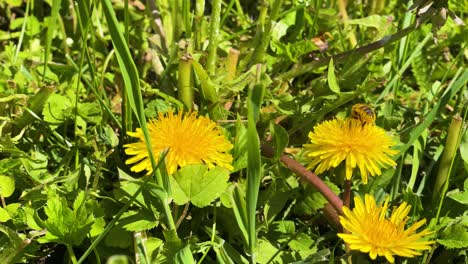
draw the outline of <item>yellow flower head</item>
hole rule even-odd
[[[150,135],[153,154],[156,160],[164,149],[170,149],[165,159],[168,173],[172,174],[180,167],[192,164],[200,164],[204,163],[211,167],[216,164],[229,170],[233,170],[232,163],[233,157],[226,152],[232,149],[233,145],[225,138],[215,122],[203,116],[197,116],[197,112],[183,114],[182,111],[175,115],[171,111],[167,115],[160,113],[157,119],[151,121],[147,124]],[[124,145],[126,154],[134,156],[126,160],[126,164],[136,164],[130,168],[135,172],[140,172],[147,169],[148,174],[152,173],[152,165],[147,150],[142,130],[138,127],[135,132],[128,132],[128,135],[140,139],[137,142]]]
[[[324,122],[314,127],[314,130],[309,133],[310,143],[304,145],[307,157],[310,161],[308,169],[315,168],[315,173],[319,174],[331,168],[336,167],[344,160],[346,163],[346,179],[351,179],[353,169],[358,166],[363,182],[366,184],[368,180],[368,174],[373,176],[381,174],[381,167],[393,166],[397,165],[390,157],[398,152],[389,148],[394,145],[392,140],[383,129],[373,124],[364,124],[358,120],[351,118],[343,120],[336,119]]]
[[[434,241],[424,241],[420,239],[433,233],[426,229],[416,234],[416,230],[426,222],[424,219],[417,222],[405,230],[405,225],[408,219],[407,215],[410,212],[411,206],[404,202],[397,208],[393,210],[390,218],[386,218],[388,206],[388,198],[383,206],[377,206],[373,196],[366,194],[364,204],[360,197],[355,197],[355,207],[352,212],[347,207],[343,207],[344,216],[340,216],[340,221],[342,225],[349,233],[341,233],[337,235],[346,242],[351,250],[358,250],[365,253],[369,253],[371,259],[376,259],[377,256],[384,256],[391,263],[395,262],[393,255],[408,257],[412,257],[422,255],[418,251],[430,249]]]

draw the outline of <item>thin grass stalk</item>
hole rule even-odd
[[[192,82],[192,61],[187,55],[183,55],[179,61],[178,96],[179,100],[183,102],[184,105],[187,110],[191,110],[193,106],[193,102],[194,94]]]
[[[207,71],[209,75],[215,74],[217,56],[217,52],[219,33],[220,28],[221,12],[221,6],[222,0],[212,0],[212,12],[210,18],[210,31],[208,51],[208,56],[206,66]]]
[[[184,25],[186,37],[187,39],[191,39],[192,37],[192,29],[191,10],[190,12],[191,8],[190,0],[183,0],[182,7],[182,12]]]
[[[205,21],[204,19],[205,5],[205,0],[196,0],[195,7],[195,21],[194,25],[195,39],[195,45],[194,45],[196,50],[201,50],[203,40],[202,38],[203,34],[202,29],[204,25]]]
[[[46,41],[44,56],[44,60],[43,79],[44,79],[46,75],[46,71],[48,63],[48,59],[50,52],[52,42],[53,34],[55,30],[55,25],[56,25],[59,18],[59,13],[61,5],[61,0],[53,0],[52,7],[51,16],[52,22],[47,24],[48,25]]]
[[[19,53],[21,49],[26,29],[27,22],[29,21],[28,19],[29,15],[30,7],[31,0],[27,0],[29,1],[26,1],[26,9],[24,15],[24,20],[21,29],[21,31],[16,48],[16,51],[13,60],[13,64],[15,64],[17,60]]]
[[[453,162],[460,142],[461,137],[462,125],[462,118],[457,113],[452,119],[450,126],[449,125],[444,151],[442,155],[433,191],[433,195],[432,197],[433,201],[442,200],[446,190],[445,185],[448,185]]]
[[[66,246],[70,259],[73,264],[77,264],[77,260],[72,247],[71,245],[67,244]]]
[[[343,20],[345,27],[349,26],[348,25],[347,20],[348,22],[349,18],[346,8],[346,6],[347,4],[345,0],[338,0],[339,12]],[[350,30],[348,34],[348,36],[351,47],[356,47],[357,45],[357,40],[353,30]]]
[[[129,15],[128,4],[128,0],[124,0],[124,36],[128,46],[129,43]]]
[[[174,37],[173,41],[176,42],[181,38],[182,33],[184,29],[184,22],[183,17],[182,4],[181,2],[185,0],[170,0],[169,3],[171,12],[171,16],[173,29]]]
[[[78,76],[76,86],[74,108],[74,137],[75,143],[78,139],[78,121],[77,123],[78,112],[79,90],[83,73],[83,70],[86,52],[88,48],[86,39],[89,28],[89,21],[89,16],[86,15],[89,10],[89,6],[84,5],[82,2],[79,7],[78,18],[80,29],[82,33],[82,41],[83,45],[81,49],[80,60],[78,67]],[[80,168],[80,162],[79,155],[80,153],[78,148],[76,148],[75,157],[75,168]],[[83,12],[87,12],[84,15]]]
[[[410,137],[407,143],[398,148],[399,153],[394,156],[394,160],[398,158],[406,152],[428,127],[432,124],[436,117],[439,112],[439,109],[444,105],[454,96],[460,91],[460,89],[465,87],[468,80],[468,69],[460,68],[459,69],[453,78],[453,81],[449,85],[442,95],[438,94],[435,98],[439,98],[436,104],[433,108],[428,114],[424,116],[423,121],[415,127],[414,127],[410,133]]]

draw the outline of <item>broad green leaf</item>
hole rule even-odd
[[[190,201],[192,204],[198,207],[204,207],[208,205],[225,191],[228,186],[229,175],[228,171],[220,167],[215,167],[209,171],[207,165],[187,165],[175,173],[173,177],[170,177],[174,201],[177,204],[181,205]]]
[[[273,245],[270,241],[264,238],[260,238],[259,240],[258,238],[258,246],[255,253],[256,255],[256,259],[257,263],[289,263],[293,261],[294,260],[287,251],[283,250],[281,250]]]
[[[112,127],[111,127],[107,125],[104,128],[103,138],[106,144],[107,144],[114,148],[118,146],[119,142],[119,139]]]
[[[287,132],[283,127],[278,125],[273,122],[270,122],[270,131],[272,135],[273,139],[273,147],[275,151],[274,155],[274,159],[277,160],[280,158],[289,141],[289,137]]]
[[[239,116],[238,116],[235,127],[236,129],[234,143],[234,148],[232,152],[234,159],[235,159],[233,163],[234,171],[238,171],[239,170],[247,167],[247,162],[248,158],[247,153],[247,130],[245,126],[241,121]]]
[[[447,195],[450,198],[458,202],[463,204],[468,205],[468,179],[466,179],[464,183],[464,190],[462,191],[456,190],[448,192]]]
[[[48,157],[43,153],[35,151],[37,152],[31,152],[31,158],[22,158],[20,159],[26,171],[31,178],[41,183],[45,183],[48,180],[53,177],[49,172],[47,168],[48,162]]]
[[[459,149],[460,151],[461,158],[463,159],[465,163],[468,163],[468,130],[466,130],[461,140]]]
[[[94,124],[98,124],[101,122],[103,113],[100,109],[100,105],[95,102],[91,102],[93,103],[79,103],[78,106],[78,113],[85,121],[90,122]]]
[[[301,56],[303,56],[313,51],[319,50],[319,46],[318,48],[312,41],[308,40],[301,40],[296,42],[292,43],[283,44],[282,42],[271,42],[270,46],[271,44],[272,49],[277,55],[286,57],[293,62],[298,62]]]
[[[155,259],[158,252],[158,249],[162,246],[164,242],[160,239],[156,237],[149,237],[146,242],[146,248],[148,256],[150,256],[151,262],[154,263],[155,263]]]
[[[42,111],[44,117],[44,121],[50,123],[50,128],[55,129],[61,124],[68,118],[72,116],[73,112],[73,104],[71,100],[66,96],[61,95],[57,94],[53,94],[49,96],[49,97]]]
[[[106,263],[109,264],[126,264],[130,263],[128,259],[129,257],[125,255],[113,255],[111,256],[110,256]]]
[[[347,20],[346,23],[348,24],[359,25],[365,27],[371,27],[376,29],[376,34],[374,34],[374,39],[378,39],[381,38],[386,35],[391,34],[393,30],[394,32],[394,27],[392,24],[392,18],[388,16],[372,15],[371,16],[365,17],[364,18]]]
[[[328,83],[330,90],[337,94],[340,93],[340,88],[337,81],[335,73],[335,69],[333,59],[331,59],[329,63],[328,72]]]
[[[107,246],[114,247],[122,248],[124,249],[129,247],[132,243],[133,238],[132,237],[131,233],[123,229],[118,227],[115,227],[110,230],[106,236],[104,241]]]
[[[451,192],[447,194],[448,197],[458,202],[463,204],[468,205],[468,190],[464,190],[466,191],[461,191]]]
[[[290,248],[296,251],[300,254],[301,258],[304,259],[309,256],[317,252],[317,247],[314,240],[308,235],[304,233],[300,233],[290,242],[288,244]]]
[[[468,245],[468,227],[467,225],[463,225],[460,223],[453,225],[444,230],[442,234],[440,239],[437,239],[437,242],[449,249],[466,248]]]
[[[156,227],[159,223],[154,214],[146,210],[134,211],[136,210],[132,210],[124,213],[121,217],[117,223],[117,226],[121,227],[128,231],[137,232],[150,229]]]
[[[1,242],[7,242],[0,244],[0,263],[20,263],[19,258],[21,258],[23,251],[29,243],[25,241],[19,236],[17,232],[6,226],[0,225],[0,238],[6,237],[8,239],[0,239]]]
[[[294,209],[297,214],[304,215],[309,215],[314,214],[320,209],[324,207],[328,202],[316,189],[308,185],[307,185],[303,192],[304,198],[300,199]],[[337,186],[330,182],[326,181],[325,182],[331,189],[335,194],[339,194],[340,190]]]
[[[91,228],[90,232],[90,236],[94,238],[95,237],[101,234],[104,230],[106,223],[103,217],[97,217],[94,222]]]
[[[0,207],[0,223],[6,222],[7,221],[11,219],[10,215],[9,215],[8,211]]]
[[[88,212],[85,202],[85,195],[83,191],[78,194],[78,195],[73,205],[73,210],[68,207],[66,199],[53,194],[48,200],[44,211],[47,218],[42,223],[47,230],[46,235],[38,240],[40,243],[55,242],[71,245],[80,245],[91,229],[91,227],[95,220],[92,212]]]
[[[11,196],[14,192],[15,188],[15,181],[13,177],[6,176],[2,175],[0,175],[0,194],[1,196],[6,198]]]
[[[14,7],[20,7],[23,1],[21,0],[6,0],[6,3],[11,6]]]

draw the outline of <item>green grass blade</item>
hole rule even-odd
[[[150,135],[147,126],[142,95],[140,90],[139,79],[139,75],[134,62],[130,53],[128,45],[119,29],[119,25],[111,1],[109,0],[102,0],[102,8],[107,22],[114,47],[116,56],[119,64],[126,89],[126,94],[128,97],[128,101],[132,109],[136,116],[144,135],[148,153],[151,161],[156,181],[160,186],[169,187],[169,181],[167,173],[157,173],[156,168],[156,162],[153,156]],[[175,224],[171,214],[169,213],[165,215],[170,230],[175,230]],[[169,206],[167,201],[162,201],[162,203],[165,207]],[[166,211],[171,211],[166,207]],[[170,193],[170,190],[165,190],[169,193]]]
[[[430,126],[436,117],[439,112],[439,109],[443,106],[456,94],[457,94],[460,89],[465,86],[468,80],[468,69],[464,69],[464,71],[460,78],[454,78],[455,81],[450,84],[446,91],[441,98],[436,104],[432,110],[426,115],[423,122],[422,122],[412,130],[410,134],[410,138],[407,143],[403,145],[398,148],[399,152],[394,158],[395,159],[399,158],[401,155],[409,149],[424,131],[426,129]],[[460,68],[458,72],[459,74],[464,68]]]
[[[209,40],[208,55],[206,67],[208,73],[212,75],[215,73],[217,57],[218,39],[220,27],[221,11],[221,6],[222,0],[213,0],[212,5],[212,13],[210,19],[211,19],[210,24],[210,33]]]
[[[256,121],[258,120],[260,109],[263,99],[265,86],[261,83],[253,85],[253,88],[249,89],[248,100],[248,117],[247,140],[248,149],[247,150],[248,155],[247,174],[247,192],[246,196],[247,202],[247,229],[249,240],[250,263],[255,263],[255,250],[257,241],[256,232],[256,210],[260,184],[260,181],[263,173],[260,152],[260,145],[259,138],[256,127]]]
[[[46,41],[44,56],[44,61],[43,78],[45,78],[48,61],[48,59],[50,52],[52,42],[53,34],[54,33],[56,24],[58,24],[60,7],[61,7],[61,0],[53,0],[52,6],[51,17],[51,23],[48,24],[47,36]]]

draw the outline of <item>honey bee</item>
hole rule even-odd
[[[353,118],[359,120],[363,125],[368,124],[374,124],[376,119],[376,115],[372,108],[368,105],[364,104],[356,104],[352,106],[351,114],[351,118]]]

